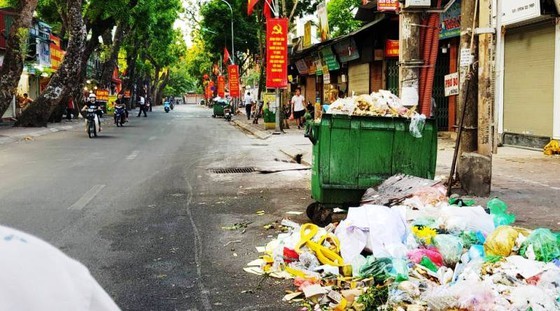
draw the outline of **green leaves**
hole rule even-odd
[[[354,10],[362,3],[358,0],[354,0],[350,1],[346,0],[332,0],[327,4],[328,20],[333,39],[339,36],[345,35],[357,29],[361,26],[361,22],[354,19]]]

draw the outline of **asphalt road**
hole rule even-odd
[[[304,211],[309,202],[309,171],[292,171],[273,174],[246,173],[228,174],[214,173],[212,169],[253,167],[257,169],[282,169],[299,167],[295,164],[277,161],[284,158],[277,147],[242,132],[222,119],[211,119],[211,111],[203,107],[180,105],[166,115],[159,106],[145,118],[137,118],[134,111],[124,129],[107,124],[98,138],[90,139],[82,128],[0,146],[0,223],[33,234],[49,242],[83,263],[123,310],[293,310],[297,308],[281,301],[285,290],[292,287],[289,281],[264,278],[243,272],[243,267],[258,256],[254,246],[264,246],[277,232],[262,226],[286,217],[286,211]],[[247,228],[236,230],[222,229],[237,223],[246,224]],[[304,215],[291,218],[301,222],[306,220]],[[256,214],[263,209],[264,215]]]

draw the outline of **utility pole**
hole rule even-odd
[[[420,13],[403,10],[399,15],[399,43],[400,47],[399,52],[399,93],[404,105],[419,105],[419,69],[423,62],[420,57]]]
[[[476,26],[475,21],[475,16],[477,8],[478,0],[471,1],[461,1],[461,26],[460,49],[460,79],[457,115],[460,119],[464,114],[464,120],[456,123],[459,124],[463,123],[463,128],[459,128],[458,131],[463,131],[459,145],[459,155],[466,152],[474,152],[477,148],[477,138],[476,134],[477,120],[477,109],[476,105],[477,93],[477,81],[476,68],[477,64],[474,64],[475,69],[473,70],[474,74],[470,77],[471,81],[467,85],[467,77],[473,64],[467,58],[475,59],[477,47],[475,44],[474,27]],[[459,160],[459,168],[462,164]]]
[[[490,0],[480,0],[479,15],[479,25],[480,33],[478,37],[479,41],[479,48],[478,61],[479,61],[478,84],[478,153],[482,155],[491,157],[493,149],[493,133],[492,129],[493,119],[493,102],[492,81],[491,76],[492,74],[491,61],[492,52],[496,51],[493,47],[493,31],[491,31],[491,5]]]
[[[480,196],[490,196],[492,169],[492,135],[490,130],[492,115],[492,85],[490,61],[491,53],[492,31],[490,27],[490,0],[474,0],[472,1],[463,1],[461,11],[460,75],[459,114],[461,120],[457,123],[460,125],[458,137],[459,158],[453,160],[458,160],[457,176],[463,189],[469,194]],[[480,38],[476,38],[477,34],[482,34]]]

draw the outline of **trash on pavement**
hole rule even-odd
[[[299,224],[286,219],[280,223],[288,230],[281,233],[264,248],[260,248],[259,259],[251,262],[243,269],[249,273],[271,276],[277,278],[293,279],[293,289],[282,299],[305,310],[440,310],[560,310],[560,246],[558,234],[544,228],[533,230],[512,226],[516,216],[507,212],[507,204],[497,199],[488,202],[489,212],[470,200],[450,199],[441,194],[440,184],[420,181],[417,187],[407,187],[406,193],[399,193],[388,185],[382,185],[375,190],[367,191],[361,201],[369,203],[348,209],[346,219],[323,228],[311,224]],[[393,184],[400,181],[394,176],[388,179]]]

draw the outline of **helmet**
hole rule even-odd
[[[90,93],[89,98],[96,98],[96,95],[94,93]]]

